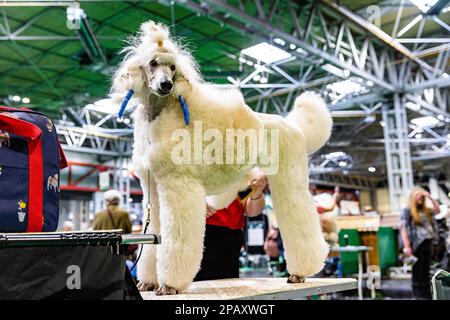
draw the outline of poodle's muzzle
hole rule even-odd
[[[164,96],[170,94],[172,90],[173,86],[173,81],[169,79],[165,79],[159,83],[157,92],[160,96]]]

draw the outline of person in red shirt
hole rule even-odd
[[[239,278],[239,258],[241,249],[244,243],[243,229],[245,225],[245,217],[254,217],[260,215],[265,205],[264,195],[263,191],[267,185],[267,179],[260,171],[251,183],[252,193],[243,203],[238,197],[226,208],[215,211],[207,205],[206,228],[204,243],[204,252],[200,270],[196,276],[195,281],[231,278]]]

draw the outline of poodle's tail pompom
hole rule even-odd
[[[305,92],[296,98],[293,109],[288,115],[286,119],[296,126],[301,128],[306,139],[307,151],[310,154],[321,148],[328,140],[331,134],[333,123],[331,115],[325,102],[321,97],[313,92]]]
[[[163,44],[165,40],[169,39],[169,31],[167,27],[161,24],[157,24],[153,21],[149,21],[144,23],[141,25],[141,35],[143,39],[141,40],[145,40],[151,42],[149,43],[154,43],[161,47]]]

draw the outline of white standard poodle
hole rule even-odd
[[[329,138],[332,127],[332,120],[324,100],[312,93],[304,93],[296,99],[293,109],[286,117],[257,113],[247,106],[239,90],[226,88],[204,82],[191,55],[171,38],[167,26],[150,21],[142,24],[140,32],[124,50],[125,58],[115,73],[111,93],[117,98],[122,98],[130,91],[140,103],[134,112],[134,139],[133,164],[139,176],[144,196],[144,203],[152,202],[151,219],[148,232],[161,234],[162,244],[155,246],[144,246],[138,269],[139,287],[142,291],[155,289],[157,294],[175,294],[188,288],[199,269],[202,257],[205,225],[205,201],[216,210],[226,207],[246,184],[252,168],[260,167],[268,176],[274,207],[283,239],[289,276],[288,282],[300,282],[321,270],[329,249],[323,237],[317,212],[308,187],[308,155],[321,147]],[[227,138],[226,147],[221,144],[223,136]],[[238,148],[240,142],[247,149],[243,151]],[[201,145],[206,141],[210,141],[209,145]],[[273,152],[269,160],[269,149]]]

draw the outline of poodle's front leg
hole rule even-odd
[[[205,217],[206,213],[205,194],[204,187],[197,182],[186,178],[180,178],[176,179],[164,179],[164,181],[157,181],[160,201],[161,245],[158,246],[157,257],[158,282],[160,286],[156,294],[175,294],[187,288],[193,280],[199,269],[202,257],[203,249],[203,241],[205,229]]]
[[[137,265],[138,287],[140,291],[146,291],[155,289],[158,287],[156,265],[156,254],[157,246],[153,245],[142,245],[142,253]],[[150,178],[150,185],[148,181],[149,176],[148,172],[144,171],[139,175],[143,192],[143,202],[144,210],[143,225],[145,226],[147,220],[148,212],[147,208],[148,202],[148,195],[150,194],[151,205],[150,222],[148,227],[147,234],[160,234],[159,205],[158,194],[156,188],[155,180]]]

